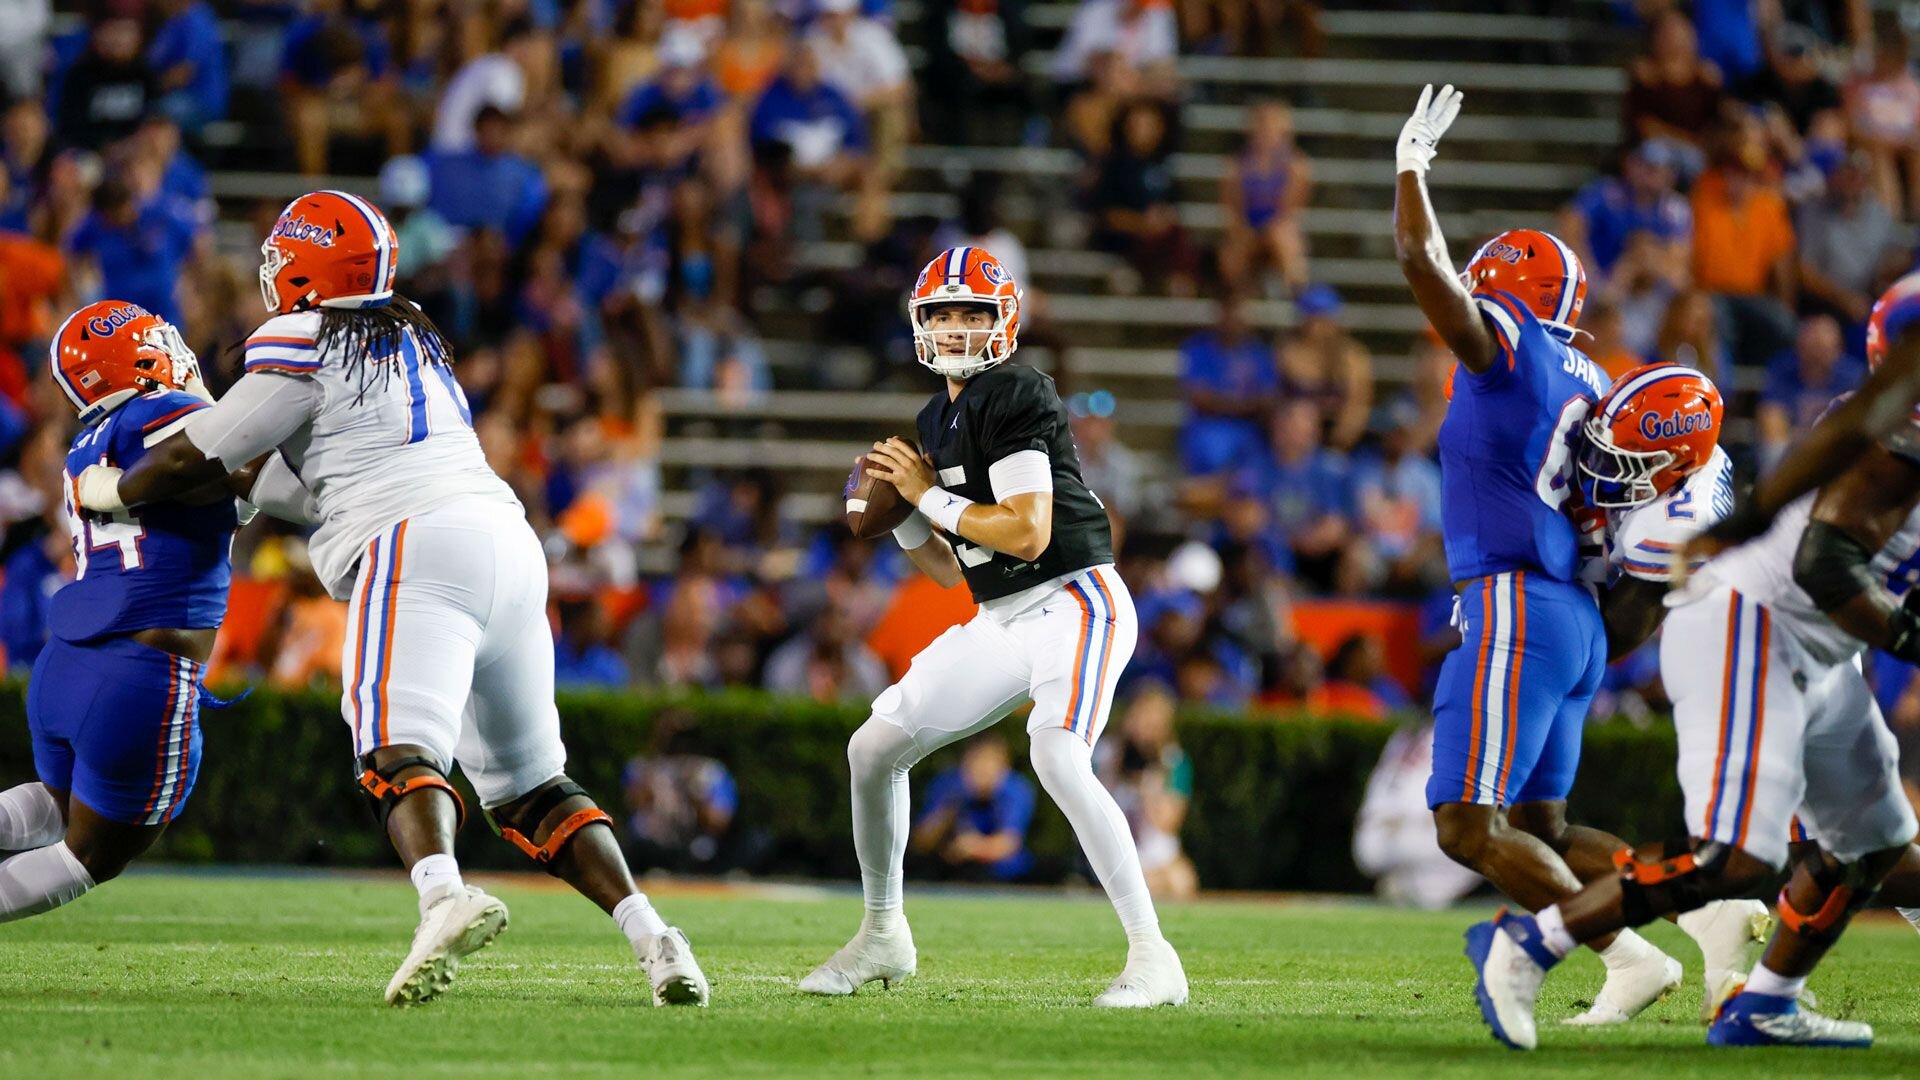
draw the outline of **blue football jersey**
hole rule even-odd
[[[54,594],[49,617],[50,633],[65,641],[82,643],[150,628],[211,628],[219,626],[226,610],[231,573],[231,541],[238,524],[234,499],[224,496],[200,506],[177,501],[153,503],[109,516],[80,512],[74,499],[74,479],[87,467],[98,463],[128,469],[144,457],[150,440],[207,403],[178,391],[157,391],[130,400],[76,438],[66,459],[66,509],[74,546],[76,579]]]
[[[1609,379],[1590,359],[1548,331],[1527,307],[1507,292],[1489,290],[1474,297],[1496,339],[1499,353],[1491,369],[1479,375],[1457,368],[1450,404],[1437,439],[1444,487],[1442,528],[1451,579],[1459,582],[1510,571],[1532,571],[1563,582],[1576,580],[1578,565],[1576,529],[1561,509],[1572,491],[1572,441],[1591,406],[1608,389]]]

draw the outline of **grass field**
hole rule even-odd
[[[400,878],[140,874],[50,915],[0,927],[0,1077],[187,1077],[808,1075],[1298,1075],[1468,1077],[1920,1076],[1920,941],[1904,924],[1880,918],[1858,926],[1813,984],[1829,1011],[1873,1021],[1880,1044],[1869,1052],[1708,1051],[1697,1024],[1698,955],[1664,923],[1650,934],[1688,965],[1688,987],[1627,1028],[1587,1032],[1543,1027],[1542,1050],[1522,1057],[1495,1046],[1476,1018],[1459,933],[1479,910],[1431,915],[1344,902],[1220,900],[1168,908],[1163,923],[1185,957],[1194,997],[1188,1008],[1116,1015],[1088,1005],[1123,960],[1118,928],[1103,901],[1046,896],[950,895],[909,899],[921,974],[903,987],[830,1002],[797,995],[792,982],[839,945],[858,919],[854,895],[810,890],[661,891],[657,903],[688,932],[715,986],[710,1010],[653,1010],[624,943],[598,912],[539,878],[489,882],[513,909],[510,932],[467,966],[451,994],[427,1007],[398,1012],[380,1005],[380,993],[412,930],[413,892]],[[1542,1018],[1569,1016],[1599,984],[1598,961],[1581,956],[1548,983]]]

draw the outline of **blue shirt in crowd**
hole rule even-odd
[[[1285,534],[1303,531],[1327,515],[1352,516],[1349,464],[1343,454],[1322,448],[1315,450],[1299,462],[1285,463],[1268,457],[1241,480],[1242,488],[1256,492],[1268,506],[1271,526]]]
[[[627,128],[635,127],[650,111],[661,110],[668,112],[679,122],[693,122],[702,120],[716,112],[725,102],[725,95],[714,79],[703,77],[684,94],[674,94],[659,80],[652,81],[635,88],[626,99],[617,116],[618,125]]]
[[[187,128],[225,117],[230,89],[225,45],[218,17],[211,4],[201,0],[161,24],[155,33],[147,54],[148,65],[160,75],[181,64],[192,64],[193,74],[188,84],[174,93],[183,93],[192,103],[190,115],[175,117]]]
[[[138,211],[132,225],[113,225],[97,213],[90,213],[66,240],[68,254],[92,259],[100,270],[104,295],[136,304],[176,325],[182,320],[175,290],[198,233],[198,224],[175,199],[157,198]]]
[[[436,152],[428,156],[431,181],[430,207],[451,225],[473,228],[494,228],[504,233],[510,245],[517,247],[539,221],[548,200],[548,191],[542,171],[530,160],[513,153],[487,154],[477,150]]]
[[[1761,403],[1781,406],[1787,413],[1795,430],[1810,427],[1838,396],[1856,389],[1866,377],[1866,364],[1856,357],[1844,356],[1832,367],[1827,380],[1811,385],[1805,377],[1795,351],[1791,347],[1779,354],[1768,364],[1766,381],[1761,396]]]
[[[960,769],[955,766],[938,775],[929,787],[917,825],[950,810],[955,813],[955,829],[989,836],[1011,831],[1021,837],[1021,845],[1014,853],[990,866],[991,875],[1000,880],[1013,880],[1023,875],[1031,867],[1032,857],[1026,846],[1026,835],[1035,809],[1036,797],[1032,782],[1010,770],[989,798],[977,798],[968,790]]]
[[[1207,392],[1245,398],[1268,396],[1277,391],[1279,381],[1274,356],[1265,342],[1249,334],[1236,343],[1226,343],[1216,331],[1208,330],[1189,337],[1180,348],[1182,393]],[[1214,475],[1248,460],[1263,449],[1265,440],[1261,422],[1253,417],[1231,417],[1200,414],[1190,406],[1181,437],[1181,450],[1188,475]]]
[[[868,143],[859,112],[845,95],[822,81],[806,91],[798,89],[784,74],[768,87],[753,110],[750,122],[750,138],[755,145],[782,141],[793,147],[804,164],[808,156],[803,148],[816,140],[833,145],[835,151],[863,151]],[[828,153],[822,160],[834,156]]]
[[[1622,254],[1632,233],[1644,231],[1664,240],[1684,239],[1691,233],[1691,211],[1686,199],[1674,192],[1663,193],[1649,204],[1636,201],[1629,186],[1619,177],[1604,176],[1587,183],[1576,196],[1572,205],[1585,221],[1589,248],[1599,273],[1609,273]]]

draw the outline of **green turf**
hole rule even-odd
[[[1163,923],[1185,958],[1194,997],[1188,1008],[1116,1015],[1088,1005],[1123,960],[1117,925],[1103,902],[1049,897],[950,896],[910,899],[921,974],[903,988],[828,1002],[797,995],[792,982],[839,945],[858,919],[853,896],[661,894],[660,907],[690,934],[716,991],[710,1010],[654,1010],[613,927],[581,900],[538,881],[499,881],[513,924],[499,944],[470,963],[443,1001],[404,1012],[382,1007],[379,995],[412,930],[412,890],[395,878],[134,875],[51,915],[0,927],[0,1077],[185,1077],[450,1076],[454,1077],[869,1074],[893,1076],[1267,1074],[1450,1077],[1914,1076],[1920,1074],[1920,940],[1899,922],[1860,924],[1814,981],[1828,1011],[1873,1021],[1880,1044],[1872,1051],[1708,1051],[1697,1024],[1697,954],[1667,925],[1651,934],[1690,967],[1687,989],[1626,1029],[1575,1032],[1546,1026],[1541,1051],[1522,1057],[1495,1046],[1476,1017],[1459,933],[1478,911],[1420,915],[1354,903],[1223,901],[1168,907]],[[1584,955],[1554,974],[1542,1002],[1542,1018],[1566,1017],[1599,983],[1598,962]]]

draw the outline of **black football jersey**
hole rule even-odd
[[[988,472],[990,465],[1025,449],[1044,452],[1052,465],[1052,521],[1050,546],[1031,563],[950,536],[971,593],[977,603],[1010,595],[1053,578],[1113,561],[1111,527],[1104,507],[1084,483],[1065,408],[1050,377],[1026,366],[1005,362],[969,380],[953,401],[944,385],[918,415],[917,428],[922,449],[932,459],[941,487],[977,503],[996,503]]]

